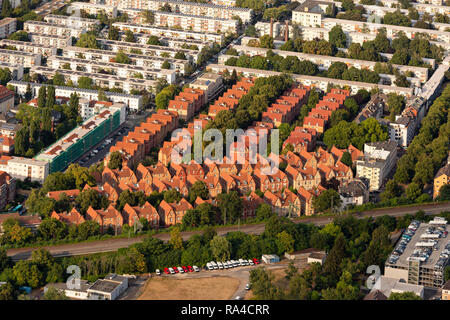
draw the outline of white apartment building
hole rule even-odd
[[[165,61],[169,62],[171,66],[171,69],[174,69],[184,74],[187,66],[189,62],[187,60],[183,60],[170,58],[166,58],[155,56],[150,56],[138,54],[128,54],[127,56],[130,58],[132,65],[140,66],[150,68],[158,69],[162,69],[162,66]],[[112,61],[115,57],[117,53],[111,51],[86,48],[82,48],[73,46],[71,47],[66,47],[63,52],[64,57],[87,59],[87,60],[108,62]]]
[[[44,34],[49,35],[53,35],[70,37],[74,37],[78,38],[82,33],[85,33],[87,28],[74,28],[47,22],[41,21],[29,21],[24,22],[24,31],[34,33]]]
[[[142,95],[133,95],[121,93],[113,92],[106,91],[105,94],[108,99],[114,103],[124,103],[129,109],[139,111],[142,107]],[[55,96],[67,97],[69,98],[71,94],[75,93],[81,98],[89,100],[98,100],[98,91],[96,90],[82,89],[73,87],[59,86],[55,86]],[[25,95],[28,85],[30,85],[33,98],[38,96],[38,92],[41,87],[46,85],[44,84],[27,82],[19,81],[11,81],[7,84],[14,87],[17,94],[23,97]]]
[[[357,177],[367,178],[370,182],[369,187],[370,192],[379,190],[384,181],[392,170],[396,163],[397,153],[397,143],[393,141],[386,141],[384,142],[364,143],[364,156],[356,161]]]
[[[21,65],[26,68],[29,68],[35,66],[39,66],[41,63],[41,55],[32,53],[18,51],[14,50],[0,49],[0,61],[3,62],[14,65]]]
[[[178,52],[185,53],[186,59],[193,63],[197,63],[200,53],[198,50],[193,50],[178,48],[167,46],[147,45],[149,44],[134,43],[119,41],[104,39],[98,39],[99,42],[104,50],[109,50],[115,52],[122,51],[128,53],[132,53],[137,51],[140,54],[163,57],[167,55],[172,58],[175,58],[175,56]]]
[[[168,4],[171,8],[173,12],[191,15],[217,18],[226,19],[231,19],[235,16],[239,17],[243,23],[247,23],[251,21],[253,14],[253,9],[228,6],[213,4],[215,3],[204,3],[192,2],[176,0],[148,0],[148,10],[158,11],[163,5]]]
[[[37,43],[22,41],[10,40],[6,39],[2,39],[1,41],[0,39],[0,45],[3,46],[8,46],[15,47],[18,51],[22,51],[35,54],[40,54],[40,55],[48,57],[49,56],[56,55],[57,51],[56,47],[49,46]]]
[[[164,36],[162,37],[158,37],[159,41],[164,45],[171,48],[182,48],[180,49],[188,48],[192,46],[198,47],[194,49],[188,49],[195,51],[201,51],[205,46],[212,47],[213,43],[211,42],[201,40],[189,39],[180,39],[173,37]],[[142,44],[147,44],[149,40],[150,35],[143,33],[133,33],[137,43]]]
[[[21,80],[23,77],[24,72],[24,68],[23,65],[12,64],[4,62],[0,62],[0,68],[6,68],[10,70],[11,74],[11,78],[14,80]]]
[[[292,78],[296,81],[306,86],[312,86],[321,89],[322,91],[326,91],[330,85],[348,88],[352,94],[356,94],[361,89],[365,89],[369,91],[373,89],[379,89],[379,91],[386,94],[391,93],[395,93],[410,97],[414,94],[414,88],[408,88],[391,86],[376,84],[327,78],[314,76],[291,74]],[[229,66],[221,64],[209,64],[206,70],[218,73],[224,72],[226,70],[231,73],[234,69],[238,74],[242,73],[244,76],[259,77],[265,77],[281,75],[283,73],[274,71],[253,69],[233,66]]]
[[[122,89],[124,92],[129,93],[133,90],[146,90],[152,93],[156,85],[156,81],[153,80],[123,77],[108,74],[98,73],[93,73],[81,71],[60,69],[56,69],[39,66],[30,68],[30,74],[37,74],[42,75],[48,78],[52,78],[56,72],[62,75],[66,81],[71,80],[76,86],[81,77],[87,77],[92,79],[93,83],[99,87],[112,89],[115,88]]]
[[[322,55],[308,54],[297,52],[271,49],[272,52],[283,57],[294,56],[301,60],[307,60],[317,64],[320,70],[327,70],[334,62],[344,62],[349,68],[354,67],[358,69],[368,69],[373,71],[376,64],[377,63],[373,61],[361,60]],[[428,79],[428,68],[403,65],[395,65],[394,63],[393,67],[404,73],[405,72],[410,71],[414,73],[414,78],[419,79],[421,83],[425,83]],[[265,56],[269,50],[264,48],[234,45],[233,47],[240,53],[252,56],[258,55]]]
[[[95,27],[100,25],[100,21],[96,19],[93,19],[83,18],[79,16],[74,16],[76,15],[69,16],[57,15],[49,14],[44,17],[44,21],[51,23],[68,27],[73,28],[81,29],[84,28],[91,29]]]
[[[54,47],[58,48],[62,48],[73,45],[72,44],[72,37],[70,36],[65,36],[49,35],[29,32],[28,33],[29,38],[32,43],[39,44],[46,46]]]
[[[117,10],[117,6],[113,6],[104,4],[97,3],[83,2],[72,2],[67,10],[68,13],[72,12],[76,13],[82,10],[89,14],[96,15],[100,13],[104,13],[109,16],[108,17],[112,18],[116,18],[117,16],[118,11]]]
[[[64,69],[65,65],[69,65],[71,70],[76,70],[91,73],[100,73],[105,70],[112,71],[116,76],[123,77],[135,78],[139,77],[139,73],[144,79],[155,80],[161,78],[165,79],[170,85],[176,82],[176,70],[170,69],[156,69],[142,66],[100,61],[94,61],[86,59],[73,58],[57,56],[53,56],[48,58],[46,65],[54,69]]]
[[[123,103],[116,103],[111,105],[107,105],[104,103],[97,101],[92,101],[85,99],[80,99],[79,102],[80,114],[84,121],[85,121],[95,115],[99,114],[105,110],[111,110],[113,113],[118,110],[120,111],[120,123],[122,124],[126,119],[126,105]]]
[[[12,18],[8,17],[1,20],[0,21],[0,39],[5,38],[6,38],[11,34],[15,32],[16,32],[17,24],[17,20],[16,18]]]
[[[155,20],[154,24],[158,26],[163,26],[179,28],[186,30],[191,30],[199,32],[207,32],[224,33],[228,32],[233,33],[238,33],[238,21],[233,19],[214,18],[212,17],[177,13],[160,11],[154,11]]]
[[[217,5],[228,6],[236,6],[236,0],[212,0],[209,2]]]
[[[383,28],[386,29],[386,36],[389,38],[394,38],[399,32],[403,31],[409,39],[413,39],[417,33],[424,33],[430,36],[431,41],[436,41],[440,42],[449,43],[450,41],[450,32],[446,32],[442,31],[427,29],[422,29],[411,27],[407,27],[392,25],[347,20],[339,19],[327,18],[323,18],[321,27],[322,27],[330,31],[334,26],[339,25],[341,26],[344,32],[358,32],[362,33],[365,28],[368,34],[369,33],[377,35],[379,29]]]
[[[20,157],[0,156],[0,170],[8,173],[14,178],[23,180],[29,177],[33,181],[37,181],[41,183],[45,180],[49,173],[49,166],[48,162],[25,158]]]
[[[112,25],[122,31],[130,30],[134,33],[140,33],[162,37],[169,37],[187,40],[191,39],[212,42],[222,43],[224,38],[223,34],[219,34],[212,32],[201,32],[190,30],[183,30],[166,28],[155,26],[147,26],[138,24],[118,22],[116,22]]]
[[[296,8],[292,12],[292,21],[303,26],[316,27],[321,26],[322,22],[322,17],[325,13],[328,6],[331,5],[335,5],[331,2],[311,0],[307,0],[302,3]]]

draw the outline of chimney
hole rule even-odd
[[[289,22],[290,21],[286,20],[285,25],[285,41],[288,41],[289,39]]]
[[[270,33],[269,31],[270,37],[274,38],[273,37],[273,18],[271,18],[270,21]]]

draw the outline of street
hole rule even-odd
[[[61,257],[90,254],[115,251],[121,248],[125,248],[137,242],[141,242],[145,235],[132,238],[120,238],[70,244],[66,244],[49,246],[43,246],[42,248],[47,250],[55,257]],[[409,214],[413,214],[422,209],[427,215],[438,214],[443,211],[450,211],[450,202],[442,203],[383,209],[366,211],[359,214],[353,214],[358,219],[369,217],[376,217],[386,215],[397,217]],[[229,232],[234,231],[241,231],[250,234],[261,234],[264,230],[264,223],[239,226],[217,227],[216,230],[218,235],[225,235]],[[7,255],[11,257],[13,261],[24,260],[30,259],[32,251],[36,248],[20,248],[16,249],[11,249],[7,251]],[[312,223],[316,225],[324,225],[332,222],[332,217],[326,216],[319,216],[302,219],[294,220],[295,223]],[[201,234],[203,231],[193,231],[181,232],[183,240],[188,240],[193,234]],[[167,242],[170,238],[170,233],[161,233],[154,236],[156,238]]]

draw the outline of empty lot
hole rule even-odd
[[[192,278],[180,279],[165,277],[154,277],[148,280],[142,294],[137,300],[227,300],[231,298],[238,288],[240,283],[239,279],[223,276],[219,276],[217,277]]]

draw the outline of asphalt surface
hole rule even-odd
[[[61,257],[81,255],[115,251],[121,248],[125,248],[135,243],[140,242],[145,236],[130,238],[120,238],[70,244],[57,245],[40,247],[49,251],[55,257]],[[444,211],[450,211],[450,202],[446,203],[442,203],[423,205],[408,207],[391,208],[367,211],[359,214],[354,214],[355,218],[376,217],[386,215],[397,217],[409,214],[414,214],[419,210],[423,210],[427,215],[438,214]],[[264,230],[264,223],[256,224],[239,226],[221,227],[216,228],[218,235],[225,235],[229,232],[234,231],[241,231],[250,234],[261,234]],[[13,261],[24,260],[30,259],[32,253],[36,248],[20,248],[16,249],[11,249],[7,251],[7,255],[11,257]],[[295,223],[312,223],[316,225],[324,225],[332,222],[332,217],[324,216],[294,220]],[[202,231],[190,231],[181,233],[184,240],[188,240],[192,235],[202,233]],[[162,233],[154,236],[154,237],[167,242],[170,238],[170,233]]]

